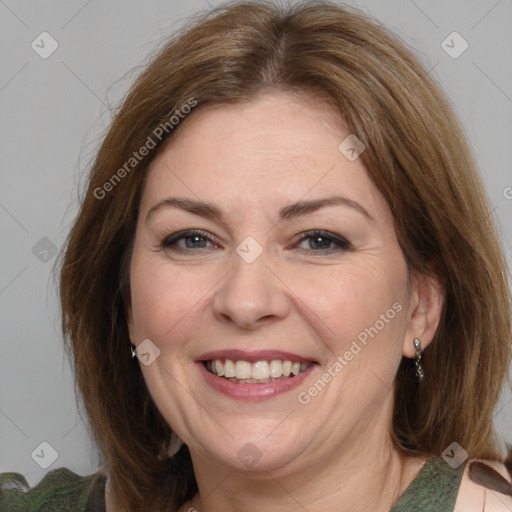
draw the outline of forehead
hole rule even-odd
[[[369,179],[361,159],[349,161],[337,147],[350,133],[338,111],[328,102],[306,94],[273,92],[247,102],[213,105],[198,109],[150,166],[143,195],[141,208],[146,210],[156,201],[171,193],[224,204],[234,201],[240,207],[252,205],[259,208],[302,198],[315,199],[337,192],[364,198],[369,209],[383,207],[382,198]]]

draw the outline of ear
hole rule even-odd
[[[408,312],[409,318],[402,351],[404,356],[410,358],[414,358],[416,353],[413,341],[415,338],[419,338],[421,342],[422,350],[428,346],[433,339],[441,318],[445,296],[445,292],[438,280],[431,276],[419,275],[414,275],[412,279]]]

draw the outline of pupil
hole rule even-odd
[[[192,247],[196,247],[200,246],[195,242],[197,242],[200,244],[202,241],[202,237],[200,236],[194,235],[196,236],[189,237],[188,240],[192,245]]]
[[[329,240],[324,237],[320,236],[318,236],[313,238],[315,244],[320,247],[322,248],[326,248],[329,244]]]

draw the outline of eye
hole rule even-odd
[[[349,242],[341,236],[320,230],[313,230],[302,234],[298,243],[294,246],[306,251],[321,253],[331,253],[350,250],[351,246]],[[175,233],[164,238],[161,244],[162,248],[171,251],[185,253],[196,250],[203,250],[211,247],[218,248],[219,246],[214,241],[208,233],[200,230],[188,230]],[[308,247],[299,247],[307,241],[309,241]]]
[[[298,246],[300,246],[305,241],[309,240],[308,247],[303,249],[312,251],[314,252],[329,253],[349,250],[351,247],[350,243],[342,237],[331,233],[320,230],[314,230],[302,234]]]
[[[165,238],[161,244],[162,248],[169,250],[180,252],[188,252],[188,250],[199,249],[204,249],[208,248],[206,244],[210,243],[217,247],[218,247],[213,241],[207,233],[199,230],[189,230],[175,233]],[[184,246],[179,242],[185,241]]]

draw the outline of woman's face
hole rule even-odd
[[[153,400],[171,427],[188,446],[194,457],[249,471],[297,467],[324,460],[365,439],[384,439],[389,431],[394,377],[402,356],[414,357],[413,339],[416,335],[414,292],[409,292],[406,262],[396,237],[389,207],[367,175],[349,140],[339,147],[350,134],[331,106],[312,98],[275,92],[244,103],[206,107],[189,119],[177,138],[152,162],[142,196],[130,270],[131,300],[129,311],[130,336],[135,346],[148,339],[138,351],[141,369]]]

